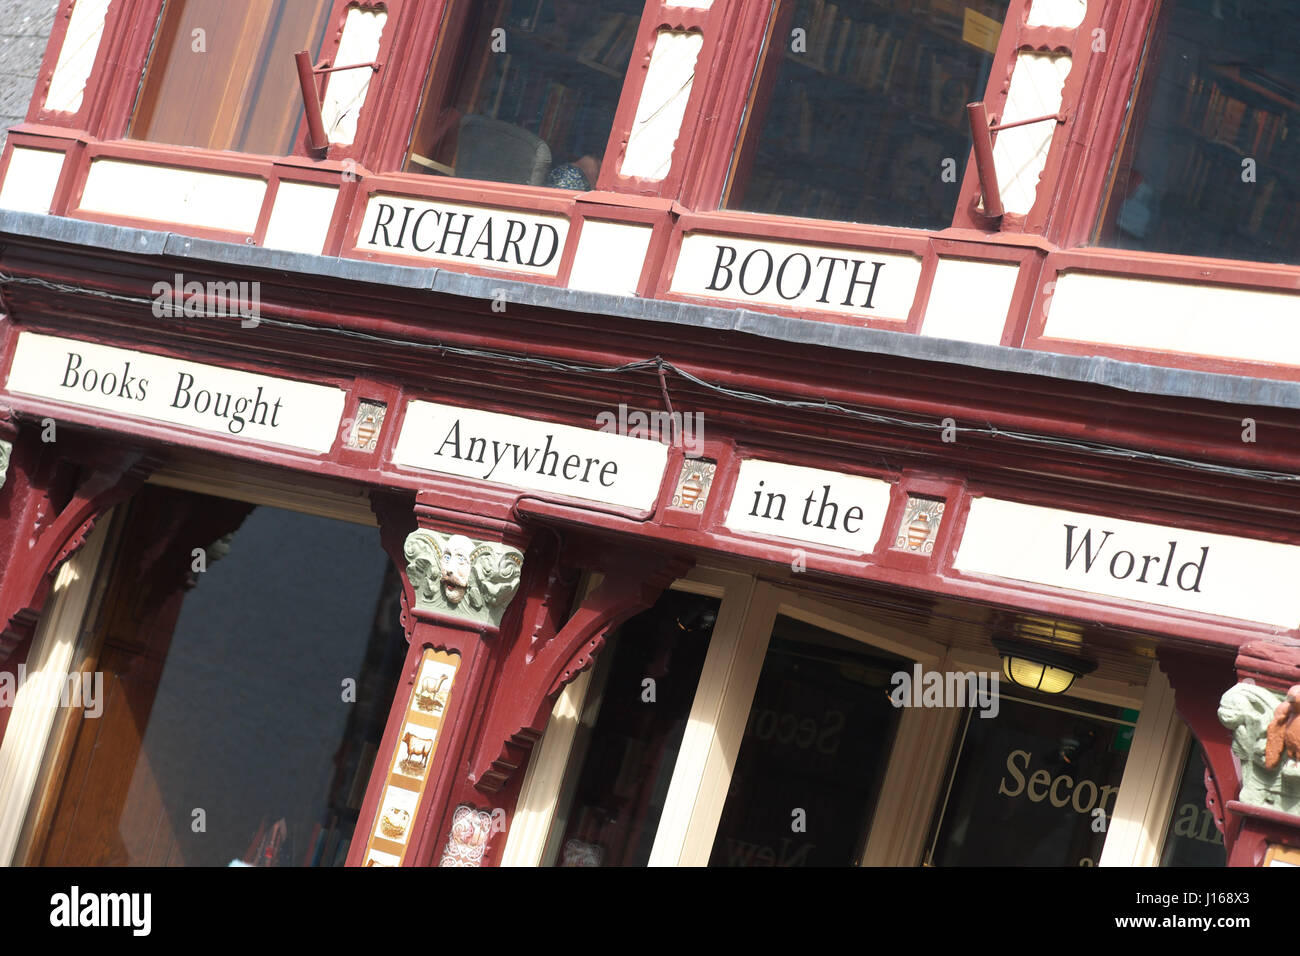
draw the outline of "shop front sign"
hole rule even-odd
[[[160,355],[23,331],[19,336],[6,385],[6,391],[134,418],[183,426],[232,438],[262,441],[319,454],[329,451],[339,430],[347,393],[340,389],[182,360]]]
[[[953,568],[962,572],[1002,577],[1122,599],[1247,620],[1290,629],[1300,625],[1300,595],[1293,585],[1300,573],[1300,546],[1202,532],[986,498],[974,498]]]
[[[725,523],[732,530],[843,548],[861,554],[873,552],[879,539],[890,500],[890,483],[881,480],[804,467],[752,459],[742,462]]]
[[[657,497],[667,460],[668,447],[660,442],[536,420],[416,400],[411,402],[392,458],[396,465],[642,510],[652,507]]]

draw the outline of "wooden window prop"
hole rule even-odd
[[[1281,3],[1223,4],[1206,0],[1179,0],[1156,18],[1140,85],[1097,234],[1099,244],[1145,251],[1300,264],[1300,186],[1292,173],[1300,159],[1300,65],[1294,55],[1300,31],[1293,9]]]
[[[443,726],[449,698],[460,662],[459,655],[426,648],[420,664],[378,807],[362,866],[399,866],[409,849],[411,836]]]
[[[952,224],[963,172],[972,143],[965,105],[983,96],[1009,0],[940,0],[902,5],[872,0],[777,0],[764,54],[751,95],[749,118],[736,154],[724,201],[728,208],[752,212],[920,228],[946,228]]]
[[[404,171],[577,190],[594,189],[642,15],[643,0],[475,0],[453,4],[443,25],[443,42],[432,67]]]
[[[242,0],[238,4],[220,0],[167,0],[129,131],[132,138],[168,144],[278,156],[292,154],[303,112],[302,101],[293,53],[305,49],[318,56],[334,0]]]

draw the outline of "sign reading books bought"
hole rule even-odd
[[[859,553],[873,551],[880,536],[890,499],[890,483],[881,480],[758,460],[746,460],[741,463],[737,482],[725,523],[729,529],[844,548]]]
[[[357,248],[406,255],[431,260],[456,262],[553,277],[557,275],[568,229],[568,220],[559,216],[540,216],[514,211],[378,194],[371,196],[357,241]]]
[[[705,234],[688,234],[683,240],[670,291],[687,295],[834,312],[855,316],[907,319],[920,280],[921,260],[918,256],[862,251]]]
[[[362,866],[399,866],[407,851],[420,803],[428,778],[460,660],[459,655],[426,649],[418,670],[380,800]]]
[[[5,389],[12,393],[34,396],[131,417],[184,426],[229,437],[263,441],[318,453],[328,453],[339,430],[346,396],[344,390],[176,359],[166,356],[25,332],[20,335]]]
[[[1300,593],[1294,584],[1300,577],[1300,547],[1296,546],[1124,520],[986,498],[973,499],[954,565],[957,571],[1009,578],[1106,596],[1258,622],[1290,629],[1300,625]]]
[[[391,460],[397,465],[643,510],[652,507],[657,497],[667,459],[668,447],[660,442],[506,415],[419,401],[411,401]]]

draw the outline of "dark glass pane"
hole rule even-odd
[[[588,742],[567,820],[555,823],[564,830],[556,861],[559,865],[634,866],[647,864],[720,604],[716,599],[669,591],[650,609],[624,624],[613,644],[603,653],[612,655],[597,718]],[[653,699],[648,699],[647,679],[653,680]]]
[[[764,213],[922,228],[944,228],[952,224],[960,181],[971,145],[964,104],[982,98],[1008,0],[931,0],[919,3],[895,3],[882,0],[778,0],[773,31],[757,80],[751,106],[752,116],[734,166],[727,201],[728,208]],[[944,176],[947,159],[954,175]]]
[[[845,866],[854,864],[863,845],[878,793],[899,713],[889,700],[890,675],[910,668],[910,662],[878,653],[860,643],[782,616],[777,621],[766,656],[710,859],[712,866]]]
[[[1100,244],[1147,251],[1300,264],[1300,185],[1292,174],[1300,160],[1300,95],[1300,27],[1294,4],[1279,0],[1254,0],[1248,3],[1218,0],[1182,0],[1167,4],[1149,46],[1150,61],[1134,102],[1133,127],[1118,163],[1111,194],[1100,228]]]
[[[1226,851],[1222,834],[1215,825],[1212,815],[1206,806],[1205,765],[1201,748],[1194,742],[1189,753],[1179,786],[1179,790],[1166,834],[1160,865],[1166,867],[1195,866],[1226,866]]]
[[[283,156],[291,152],[304,109],[292,54],[303,49],[318,54],[332,0],[167,0],[130,128],[130,137],[160,143]]]
[[[407,171],[570,189],[594,189],[640,21],[644,0],[472,0],[450,13],[444,43],[452,44],[430,82],[411,147]]]
[[[1138,712],[1095,704],[1058,697],[1011,695],[1003,685],[998,715],[989,719],[970,711],[956,758],[947,799],[941,811],[929,863],[939,866],[982,865],[1062,866],[1096,865],[1107,836],[1095,809],[1104,809],[1106,827],[1110,824]]]

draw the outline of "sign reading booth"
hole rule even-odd
[[[19,336],[6,386],[8,391],[136,418],[184,426],[229,437],[263,441],[320,454],[330,451],[340,426],[346,396],[344,390],[186,361],[149,353],[25,332]]]

